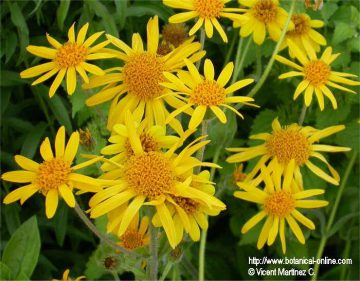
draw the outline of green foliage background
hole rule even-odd
[[[39,59],[27,53],[25,48],[28,44],[46,45],[45,32],[49,33],[60,41],[65,42],[68,29],[75,20],[77,29],[85,23],[90,22],[89,33],[103,30],[129,43],[133,32],[139,32],[143,35],[149,17],[158,15],[162,25],[174,12],[157,1],[53,1],[35,0],[31,1],[1,1],[1,96],[1,160],[2,172],[17,169],[12,155],[19,154],[39,160],[38,145],[45,136],[52,137],[59,126],[64,124],[68,133],[87,126],[92,133],[92,147],[82,147],[80,152],[97,153],[105,145],[108,134],[105,127],[107,105],[87,109],[83,102],[90,95],[79,87],[70,99],[62,88],[51,100],[47,95],[49,84],[31,87],[31,79],[21,80],[18,72],[39,63]],[[291,98],[299,80],[291,79],[280,81],[277,76],[288,68],[275,62],[269,78],[254,99],[261,109],[242,108],[246,120],[240,120],[228,114],[229,123],[225,126],[212,120],[209,137],[212,141],[206,150],[206,160],[212,160],[217,150],[221,149],[219,164],[224,168],[217,172],[215,179],[220,196],[227,205],[227,210],[211,220],[208,235],[206,258],[206,278],[211,280],[220,279],[251,279],[247,272],[249,256],[283,257],[278,242],[272,247],[257,251],[256,246],[259,226],[243,236],[240,232],[241,227],[256,211],[256,206],[234,198],[232,194],[236,188],[232,176],[235,166],[224,162],[228,154],[222,149],[229,146],[254,145],[253,141],[247,140],[249,135],[270,130],[271,121],[278,116],[282,124],[297,122],[302,106],[302,97],[295,102]],[[98,241],[87,228],[83,226],[73,211],[61,203],[53,220],[45,219],[43,196],[33,196],[23,207],[18,204],[1,205],[1,250],[0,279],[41,279],[60,278],[64,269],[71,268],[72,276],[86,274],[89,279],[112,279],[111,275],[100,264],[110,251],[105,245],[98,246]],[[359,167],[357,159],[349,178],[330,234],[325,232],[325,226],[339,187],[331,186],[304,169],[305,187],[326,189],[325,197],[330,203],[329,207],[306,213],[318,227],[311,233],[305,230],[307,245],[302,245],[288,232],[288,257],[315,257],[322,236],[330,235],[323,256],[338,258],[352,258],[354,265],[321,267],[320,278],[326,279],[359,280]],[[306,10],[312,17],[324,20],[326,25],[321,31],[335,51],[343,53],[333,64],[334,69],[359,75],[360,64],[359,59],[360,49],[359,34],[360,22],[358,1],[324,0],[324,7],[319,11]],[[330,155],[330,161],[342,176],[352,154],[359,151],[359,96],[334,91],[340,108],[334,111],[327,100],[322,113],[315,104],[307,112],[305,124],[315,126],[320,129],[331,125],[346,124],[346,130],[326,139],[326,143],[352,147],[352,153]],[[218,74],[227,57],[234,62],[239,30],[232,30],[230,21],[223,21],[229,28],[227,33],[231,43],[225,45],[217,35],[205,44],[207,56],[215,62]],[[252,43],[245,59],[244,70],[240,77],[251,77],[258,79],[276,44],[268,40],[259,49]],[[185,243],[182,248],[184,255],[171,274],[186,279],[195,279],[199,243]],[[122,259],[122,279],[132,278],[132,274],[123,272],[129,271],[137,261]],[[15,186],[2,181],[1,199]],[[86,195],[77,198],[85,210],[88,199]],[[101,219],[96,221],[98,228],[104,229],[105,222]],[[104,68],[111,67],[111,60],[99,63]],[[304,4],[299,2],[295,11],[305,11]],[[87,172],[97,175],[99,170],[95,167]],[[250,87],[240,92],[245,96]],[[251,162],[246,167],[248,171],[253,163]],[[290,5],[283,0],[285,8]]]

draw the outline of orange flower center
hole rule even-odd
[[[259,0],[252,8],[253,13],[254,17],[265,24],[270,23],[276,20],[277,13],[278,9],[277,5],[274,4],[272,0]]]
[[[199,203],[189,198],[173,196],[174,197],[172,197],[175,202],[188,214],[193,214],[197,209],[199,205]]]
[[[145,52],[131,56],[128,62],[124,66],[123,70],[124,78],[124,83],[127,87],[129,93],[134,95],[141,99],[146,100],[152,99],[158,96],[162,93],[163,88],[159,83],[165,81],[163,74],[164,68],[164,64],[158,55]]]
[[[265,143],[269,156],[276,157],[280,164],[289,164],[290,160],[294,159],[297,165],[301,165],[307,162],[311,152],[310,144],[305,135],[299,131],[300,127],[295,127],[282,129],[278,131],[273,132],[271,137],[267,140],[266,145]]]
[[[124,247],[131,250],[134,249],[141,247],[144,245],[143,240],[143,235],[138,232],[139,231],[133,230],[127,230],[121,237],[122,242]]]
[[[198,12],[200,17],[203,18],[216,18],[220,17],[220,13],[221,13],[224,7],[224,2],[220,0],[195,0],[194,4],[195,10],[196,11]]]
[[[180,24],[166,24],[163,28],[162,32],[163,40],[171,44],[175,47],[177,47],[183,43],[188,37],[188,32],[186,27],[184,24],[178,23]]]
[[[61,68],[67,68],[72,66],[76,66],[82,62],[85,61],[87,54],[87,50],[88,49],[83,46],[76,43],[72,43],[68,42],[58,49],[54,60],[57,65]]]
[[[293,22],[295,26],[294,30],[289,31],[286,33],[290,36],[299,36],[307,34],[310,30],[311,29],[310,22],[308,18],[302,14],[296,14],[292,16],[292,22]]]
[[[236,168],[233,173],[233,178],[235,183],[244,181],[247,175],[243,171],[243,164],[240,164],[239,167]]]
[[[216,106],[225,102],[225,90],[222,86],[221,88],[215,81],[213,81],[206,80],[196,86],[191,94],[190,98],[190,102],[193,103],[200,105],[212,106]]]
[[[270,215],[277,217],[283,218],[290,214],[295,208],[295,200],[293,197],[291,192],[285,191],[277,191],[273,193],[268,196],[264,203],[264,205],[265,211]]]
[[[125,169],[125,176],[130,188],[132,188],[137,193],[142,195],[147,196],[152,199],[157,197],[162,194],[169,191],[172,187],[174,182],[174,178],[170,163],[168,159],[164,157],[161,153],[157,152],[149,152],[139,155],[135,155],[130,158],[127,163]]]
[[[157,141],[150,135],[144,132],[140,134],[140,141],[142,145],[144,152],[159,151],[159,147]],[[128,157],[130,157],[134,155],[134,153],[131,147],[129,140],[128,139],[125,143],[125,149]]]
[[[47,194],[48,191],[52,189],[57,189],[60,185],[68,183],[68,178],[71,171],[70,165],[71,163],[62,159],[58,159],[54,158],[56,159],[47,160],[42,163],[39,168],[35,182],[40,188],[43,194]]]
[[[325,63],[321,60],[313,60],[315,61],[310,61],[304,68],[305,79],[307,80],[315,87],[321,86],[327,82],[331,71],[330,66]]]

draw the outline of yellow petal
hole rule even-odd
[[[68,32],[68,38],[71,43],[75,43],[75,29],[74,27],[75,23],[73,23]]]
[[[66,84],[67,88],[67,93],[70,95],[72,95],[74,92],[76,88],[76,71],[74,66],[70,66],[67,70]]]
[[[207,106],[200,105],[196,107],[189,123],[189,129],[196,129],[203,120],[203,119],[205,115]]]
[[[214,80],[214,72],[215,74],[214,66],[211,61],[210,59],[206,59],[204,65],[204,71],[205,77],[206,79],[211,81]]]
[[[291,215],[290,215],[286,217],[286,221],[287,221],[292,231],[298,240],[301,244],[305,244],[305,238],[303,234],[301,229],[297,223]]]
[[[83,25],[80,30],[77,37],[77,44],[82,45],[84,43],[87,32],[89,25],[89,23],[87,23]]]
[[[204,19],[203,18],[199,18],[195,24],[189,31],[189,35],[191,36],[193,35],[200,29],[204,22]],[[170,20],[169,18],[169,22],[171,22]]]
[[[125,232],[133,219],[138,213],[140,208],[141,208],[146,198],[145,196],[139,195],[140,196],[136,196],[128,206],[125,211],[119,227],[118,234],[120,236],[125,233]]]
[[[262,210],[247,221],[243,226],[241,230],[241,234],[242,232],[243,234],[247,232],[251,229],[262,220],[267,215],[265,211]]]
[[[46,160],[50,160],[54,158],[50,143],[49,138],[46,138],[42,143],[40,146],[40,153],[43,159]]]
[[[22,168],[29,171],[33,172],[37,172],[39,167],[39,164],[36,162],[28,158],[21,155],[16,155],[15,158],[15,162]]]
[[[227,84],[231,77],[234,69],[234,65],[233,62],[229,62],[224,68],[221,72],[217,80],[217,84],[218,83],[220,87],[224,87]]]
[[[28,45],[26,48],[27,51],[39,57],[45,58],[48,59],[54,59],[56,55],[57,51],[57,50],[51,48],[38,46]]]
[[[49,219],[51,219],[54,215],[56,211],[58,204],[58,191],[55,189],[50,189],[46,195],[45,208],[46,206],[46,217]]]
[[[71,189],[65,184],[61,185],[60,185],[58,189],[61,196],[64,199],[68,206],[74,208],[75,206],[75,199]]]
[[[53,96],[60,85],[65,76],[66,72],[66,70],[64,67],[62,70],[61,68],[57,75],[51,86],[49,90],[49,96],[51,97]]]
[[[157,50],[158,50],[159,36],[159,31],[158,16],[154,16],[154,18],[152,18],[148,21],[147,28],[147,48],[148,52],[156,54]]]
[[[55,148],[56,156],[57,158],[61,158],[64,154],[65,150],[65,127],[63,126],[61,126],[58,131],[55,140]]]
[[[78,132],[73,132],[75,133],[72,133],[66,147],[64,155],[64,160],[68,161],[71,163],[72,163],[77,153],[78,148],[80,139],[79,134]]]
[[[19,200],[25,195],[31,194],[29,197],[33,194],[38,191],[38,187],[32,184],[28,184],[30,185],[23,186],[14,190],[8,194],[7,194],[3,200],[4,205],[5,204],[9,204]]]
[[[56,64],[53,62],[49,62],[47,63],[41,64],[27,69],[21,72],[20,74],[21,78],[30,78],[41,75],[42,74],[55,68],[56,68]]]
[[[167,236],[169,243],[172,248],[175,248],[176,246],[177,239],[176,238],[174,222],[173,221],[170,213],[168,209],[165,204],[161,204],[156,206],[157,212],[161,221],[163,227]]]

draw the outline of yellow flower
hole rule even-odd
[[[139,215],[140,214],[136,214],[123,235],[119,236],[120,241],[119,245],[127,249],[132,250],[148,245],[150,241],[150,235],[148,232],[149,221],[149,217],[147,216],[142,217],[140,222]],[[108,232],[112,231],[111,232],[117,235],[119,226],[120,224],[119,217],[121,218],[124,214],[124,209],[121,213],[113,211],[109,213],[108,218],[109,219],[108,224]]]
[[[264,42],[266,35],[266,30],[267,30],[271,39],[278,42],[285,24],[288,17],[288,13],[284,9],[279,6],[279,0],[239,0],[240,4],[248,7],[248,10],[244,13],[244,17],[240,20],[234,21],[234,27],[240,27],[240,37],[247,37],[251,34],[253,34],[253,39],[256,44],[260,45]],[[294,27],[293,22],[290,22],[288,28],[291,31]]]
[[[318,60],[316,53],[306,41],[302,41],[306,50],[306,53],[300,50],[292,41],[288,40],[288,45],[301,65],[299,65],[281,56],[277,55],[276,60],[297,70],[295,71],[291,71],[280,75],[278,79],[282,79],[297,76],[303,76],[303,80],[298,85],[294,94],[294,100],[298,98],[300,94],[305,91],[304,95],[305,105],[310,107],[314,92],[316,96],[321,110],[324,110],[324,96],[330,99],[331,102],[334,109],[337,109],[337,101],[328,86],[351,93],[355,93],[355,92],[336,83],[339,83],[349,85],[360,85],[360,82],[351,80],[344,77],[357,77],[356,75],[345,73],[332,71],[330,64],[341,54],[332,54],[332,47],[327,47],[320,58]]]
[[[69,274],[70,270],[68,269],[67,268],[64,272],[61,280],[56,279],[52,279],[52,281],[73,281],[73,279],[70,276],[69,278]],[[74,280],[75,281],[77,281],[82,280],[86,278],[86,276],[80,276],[75,279]]]
[[[188,12],[184,12],[174,15],[169,18],[169,23],[182,23],[194,18],[198,18],[194,26],[190,29],[189,34],[190,36],[194,34],[204,25],[207,37],[212,38],[213,34],[213,27],[217,30],[224,42],[228,42],[227,36],[225,32],[221,26],[218,20],[220,18],[227,18],[231,20],[237,20],[242,18],[242,16],[236,13],[244,11],[244,9],[234,8],[225,8],[225,4],[231,0],[185,0],[181,1],[173,0],[163,0],[163,3],[167,6],[180,9],[189,10]]]
[[[320,20],[312,20],[308,15],[304,13],[299,13],[301,14],[296,14],[292,15],[292,21],[294,24],[294,29],[287,32],[284,40],[281,45],[280,49],[283,49],[288,46],[288,42],[289,38],[292,42],[294,42],[296,46],[304,52],[305,52],[304,41],[306,41],[306,44],[312,48],[316,52],[320,52],[320,45],[325,46],[327,42],[326,41],[325,37],[318,32],[313,29],[316,28],[320,28],[324,26],[324,22]],[[291,50],[292,44],[289,47],[289,55],[293,58],[295,56],[293,51]]]
[[[98,161],[103,157],[97,157],[74,166],[72,164],[77,152],[79,144],[79,132],[73,132],[66,146],[65,145],[65,128],[62,126],[57,133],[55,141],[55,156],[53,153],[49,139],[47,138],[43,141],[40,147],[40,154],[44,160],[41,164],[37,163],[32,160],[20,155],[15,155],[15,161],[23,170],[12,171],[4,173],[1,177],[4,180],[17,183],[30,183],[9,193],[3,200],[4,204],[9,204],[19,200],[21,205],[36,192],[42,193],[46,198],[46,214],[47,218],[52,218],[57,210],[59,196],[62,197],[69,207],[75,208],[75,199],[72,190],[76,188],[84,192],[96,192],[101,190],[99,181],[87,176],[74,172]]]
[[[118,164],[118,174],[113,173],[112,180],[117,180],[118,184],[109,187],[99,192],[93,196],[89,202],[91,217],[95,218],[108,213],[117,208],[125,208],[123,216],[119,218],[118,236],[122,236],[126,231],[130,223],[142,206],[153,206],[158,214],[170,244],[174,249],[177,244],[175,226],[171,218],[171,214],[166,203],[171,198],[171,194],[188,198],[193,198],[197,199],[211,207],[214,206],[224,207],[223,203],[217,199],[190,186],[191,180],[193,176],[193,169],[200,166],[219,167],[218,165],[201,161],[192,156],[197,151],[210,142],[208,141],[201,141],[201,137],[191,143],[178,154],[174,151],[181,147],[182,142],[188,137],[191,132],[186,132],[182,138],[169,149],[162,151],[154,151],[146,152],[142,146],[140,138],[136,130],[131,114],[128,112],[125,118],[125,124],[128,130],[130,144],[134,154],[122,165]],[[182,180],[185,176],[187,180]]]
[[[159,42],[159,34],[158,17],[156,16],[152,19],[150,19],[147,25],[147,50],[144,50],[142,39],[138,33],[134,34],[132,40],[132,48],[117,38],[107,35],[112,44],[119,48],[121,51],[113,50],[112,52],[120,60],[125,62],[124,67],[118,67],[108,70],[109,73],[101,77],[95,77],[91,79],[89,84],[85,84],[83,88],[91,88],[108,85],[85,102],[89,106],[93,106],[114,99],[109,112],[108,127],[109,131],[117,123],[123,123],[126,111],[130,110],[136,119],[140,120],[144,117],[150,124],[164,125],[166,117],[169,114],[164,104],[164,100],[170,104],[181,105],[185,104],[180,100],[171,96],[159,99],[158,97],[167,92],[166,89],[159,84],[165,80],[163,73],[166,71],[173,72],[184,66],[183,59],[188,58],[194,61],[198,60],[206,53],[203,51],[199,51],[201,47],[200,43],[186,42],[168,54],[164,56],[157,54]],[[176,120],[169,124],[180,134],[182,130],[180,123]]]
[[[208,229],[208,222],[207,215],[212,216],[217,216],[226,206],[209,206],[200,200],[194,198],[190,198],[173,195],[168,199],[167,207],[170,209],[171,217],[175,227],[177,243],[182,242],[184,230],[190,237],[194,241],[200,241],[200,228],[204,230]],[[202,171],[198,176],[194,177],[190,186],[196,190],[206,193],[210,196],[214,196],[215,192],[215,188],[210,181],[210,173],[207,171]],[[157,227],[163,226],[158,213],[153,218],[152,222]]]
[[[161,83],[166,87],[174,91],[172,96],[176,97],[187,102],[181,106],[169,104],[177,109],[166,118],[169,123],[174,117],[183,112],[188,113],[188,109],[195,105],[195,110],[191,115],[191,119],[189,123],[189,128],[193,129],[198,127],[203,119],[209,107],[216,116],[222,123],[226,123],[227,119],[225,113],[221,110],[219,106],[226,107],[234,112],[242,118],[241,114],[227,103],[242,103],[247,105],[255,99],[244,96],[228,96],[234,92],[252,83],[255,79],[246,79],[238,81],[226,88],[225,87],[231,77],[234,66],[232,62],[227,64],[220,74],[217,80],[214,80],[215,69],[212,63],[209,59],[205,59],[204,68],[205,77],[202,77],[193,63],[189,60],[185,60],[189,72],[181,71],[178,72],[178,77],[170,73],[164,73],[169,82]]]
[[[60,85],[66,74],[66,80],[67,92],[70,96],[74,93],[76,86],[76,73],[78,73],[86,83],[89,81],[86,71],[87,72],[97,75],[103,75],[105,74],[103,70],[96,66],[87,62],[93,60],[110,58],[114,55],[105,52],[103,48],[110,43],[107,41],[92,46],[95,41],[104,33],[102,32],[97,32],[85,40],[89,24],[87,22],[79,31],[77,38],[75,38],[75,34],[74,23],[68,31],[68,42],[62,44],[48,34],[46,36],[49,43],[53,48],[29,45],[27,51],[39,57],[52,60],[51,61],[25,70],[20,73],[21,78],[30,78],[42,75],[31,84],[34,85],[44,82],[56,74],[57,74],[49,90],[49,96],[52,97]]]
[[[254,216],[247,221],[242,228],[241,232],[246,233],[266,217],[266,219],[259,236],[257,244],[257,248],[262,249],[266,242],[268,246],[272,245],[279,234],[283,252],[286,253],[285,225],[288,224],[292,232],[301,244],[305,244],[305,238],[298,222],[311,230],[315,229],[315,224],[298,210],[300,208],[310,209],[323,207],[328,205],[328,202],[323,200],[310,200],[306,198],[325,193],[324,189],[311,189],[300,191],[296,189],[293,184],[293,177],[292,173],[286,174],[282,181],[274,180],[266,169],[266,167],[262,167],[262,172],[265,178],[265,186],[264,190],[247,183],[237,183],[245,191],[238,191],[234,192],[234,196],[241,199],[261,205],[261,210]]]
[[[272,123],[272,133],[261,133],[251,136],[250,139],[265,141],[264,143],[250,148],[230,148],[227,150],[237,153],[227,158],[227,161],[231,163],[241,162],[245,162],[249,160],[261,156],[257,164],[247,176],[246,181],[252,179],[259,171],[262,165],[266,163],[270,172],[274,173],[278,176],[285,173],[294,171],[295,178],[300,188],[302,188],[302,177],[300,167],[305,166],[318,176],[331,184],[338,185],[340,178],[337,172],[328,162],[321,152],[342,152],[349,151],[351,148],[319,144],[316,143],[321,139],[343,130],[346,126],[342,125],[334,126],[319,130],[309,126],[303,127],[294,123],[288,126],[282,128],[277,118]],[[326,173],[310,161],[310,158],[315,158],[326,164],[331,174],[331,176]]]

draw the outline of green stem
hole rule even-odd
[[[296,4],[296,0],[292,0],[292,2],[290,10],[288,14],[288,17],[285,24],[278,42],[277,43],[270,59],[261,77],[257,83],[247,96],[252,97],[257,93],[264,83],[268,76],[275,60],[275,57],[279,51],[281,45],[285,37],[285,35],[287,31]],[[240,103],[239,108],[243,107]]]
[[[201,234],[200,246],[199,253],[199,281],[204,281],[205,274],[205,251],[206,247],[207,231],[205,230],[203,230]]]
[[[345,246],[343,258],[345,259],[349,258],[349,255],[351,247],[351,239],[348,239]],[[346,280],[346,274],[348,266],[349,265],[343,265],[341,269],[340,278],[340,280]]]
[[[240,58],[241,51],[243,46],[244,39],[241,37],[240,36],[238,43],[236,51],[236,53],[234,65],[234,71],[233,76],[231,82],[233,83],[236,79],[235,74],[237,71]]]
[[[216,150],[214,154],[212,163],[217,163],[219,159],[222,148],[220,145]],[[210,171],[210,181],[212,181],[215,175],[216,169],[215,167],[212,167]]]
[[[77,202],[75,203],[75,207],[74,209],[77,214],[79,217],[84,223],[99,239],[107,244],[111,247],[116,250],[134,257],[140,257],[139,255],[124,248],[115,243],[100,232],[98,230],[96,227],[85,214],[81,208],[79,206]]]
[[[172,262],[168,262],[166,265],[164,270],[159,281],[164,281],[167,276],[173,265],[173,263]]]
[[[347,167],[341,184],[339,188],[337,196],[335,200],[334,205],[331,209],[331,213],[325,230],[325,234],[323,235],[321,240],[319,246],[316,257],[316,259],[320,259],[322,257],[328,237],[328,235],[332,227],[340,201],[349,177],[353,167],[357,158],[357,152],[354,152]],[[311,280],[313,281],[317,280],[319,271],[320,264],[316,263],[314,267],[314,275],[313,275]]]
[[[256,51],[256,80],[257,80],[261,77],[262,67],[262,62],[261,58],[262,60],[261,51],[261,46],[257,46]]]
[[[116,271],[112,271],[112,274],[114,278],[114,280],[119,281],[120,281],[120,279],[117,272]]]
[[[38,100],[41,108],[44,114],[47,121],[49,128],[50,126],[51,133],[54,137],[56,135],[55,130],[53,125],[53,121],[51,120],[49,112],[44,101],[44,99],[42,95],[40,94],[34,96],[37,97]]]
[[[230,60],[231,55],[233,52],[233,51],[235,44],[238,34],[238,32],[234,32],[234,35],[231,42],[230,46],[228,50],[224,61],[223,67],[223,69]]]
[[[207,129],[209,121],[210,120],[203,120],[201,124],[201,136],[206,136],[207,134]],[[203,160],[205,150],[205,146],[203,146],[197,153],[195,157],[201,161]],[[195,173],[199,173],[201,169],[201,166],[200,166],[196,168]]]
[[[158,276],[158,239],[157,235],[158,231],[157,230],[152,224],[153,223],[149,223],[150,233],[150,246],[149,244],[150,250],[150,257],[151,255],[150,264],[150,276],[151,280],[156,281]]]
[[[204,28],[201,28],[200,33],[200,41],[202,51],[204,49],[205,39],[205,32]],[[199,60],[196,64],[197,69],[199,69],[201,62],[201,60]]]
[[[303,123],[305,118],[307,107],[305,104],[306,103],[304,103],[302,108],[298,122],[298,123],[301,127]]]
[[[236,59],[235,64],[236,62],[236,67],[234,71],[233,78],[232,76],[231,84],[235,83],[237,80],[242,70],[249,47],[251,43],[252,38],[248,38],[248,40],[241,55],[241,60],[239,61],[240,55],[240,50],[237,54],[237,56],[239,55]]]

